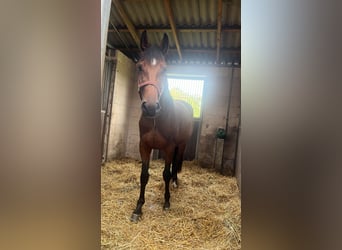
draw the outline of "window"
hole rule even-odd
[[[174,99],[183,100],[187,102],[193,107],[194,113],[194,118],[200,118],[201,114],[201,108],[203,89],[204,84],[204,80],[202,79],[180,78],[170,77],[169,76],[168,81],[169,88],[171,95]]]

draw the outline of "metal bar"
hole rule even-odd
[[[102,83],[104,82],[102,80],[103,76],[104,66],[106,47],[107,37],[108,31],[108,27],[110,15],[111,5],[111,0],[101,0],[101,46],[101,83],[100,81],[101,87],[101,91],[103,91],[103,87]]]
[[[109,68],[110,72],[108,72],[109,76],[109,89],[107,99],[107,103],[105,112],[104,127],[104,131],[102,141],[102,146],[101,150],[102,156],[102,163],[106,162],[107,161],[108,151],[108,145],[109,139],[110,127],[112,115],[112,107],[113,103],[114,87],[115,73],[116,65],[117,67],[116,61],[113,61],[110,63],[111,67]]]
[[[127,43],[122,37],[120,33],[116,28],[114,24],[110,21],[110,22],[114,29],[113,30],[115,31],[119,38],[122,43],[128,48],[129,46],[128,47]]]
[[[105,86],[103,94],[102,92],[101,112],[101,116],[103,113],[103,117],[101,129],[101,145],[102,163],[104,163],[105,162],[107,157],[106,153],[106,149],[108,142],[108,132],[107,134],[108,128],[108,121],[110,113],[109,112],[109,108],[111,105],[110,101],[111,103],[112,85],[112,78],[113,68],[115,64],[115,62],[107,59],[105,64],[104,81],[104,86]]]

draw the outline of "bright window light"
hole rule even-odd
[[[169,88],[171,95],[174,99],[183,100],[187,102],[193,107],[194,113],[194,118],[200,118],[201,114],[201,108],[202,96],[203,92],[204,80],[202,79],[194,79],[186,78],[188,79],[180,78],[174,78],[170,77],[169,79],[168,77],[168,82]]]

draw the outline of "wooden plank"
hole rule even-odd
[[[120,0],[113,0],[113,2],[120,15],[128,29],[128,30],[133,38],[133,39],[139,48],[140,46],[140,38],[131,20],[130,20],[128,15],[124,9]]]
[[[220,54],[221,38],[222,14],[222,0],[218,0],[218,6],[217,23],[217,29],[216,46],[216,50],[217,48],[216,55],[216,61],[218,62],[220,58]]]
[[[177,50],[179,57],[180,60],[182,60],[182,55],[181,51],[177,34],[177,31],[174,19],[173,12],[171,7],[170,0],[164,0],[164,4],[167,12],[167,14],[171,28],[173,36]]]

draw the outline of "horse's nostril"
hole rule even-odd
[[[148,111],[147,104],[146,102],[143,102],[141,106],[143,111],[147,112]]]
[[[156,106],[154,105],[152,105],[146,102],[143,102],[141,106],[142,107],[142,111],[147,115],[150,116],[154,116],[156,113]]]
[[[156,110],[160,110],[160,105],[157,101],[156,106]]]

